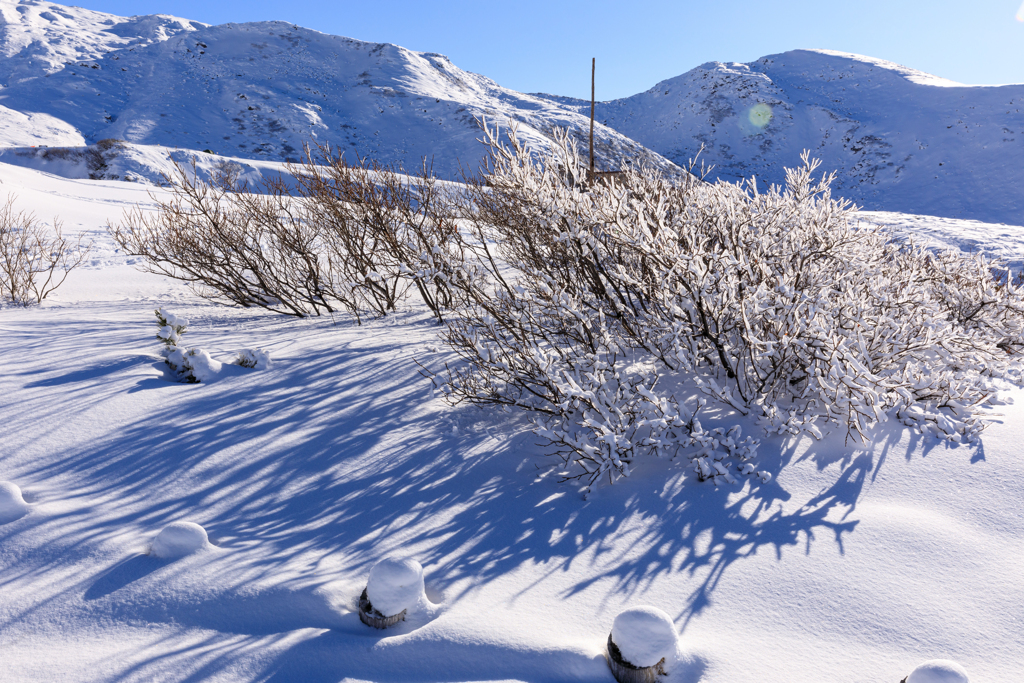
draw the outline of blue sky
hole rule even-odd
[[[504,3],[469,0],[438,2],[399,0],[352,1],[340,0],[307,0],[293,3],[261,0],[69,0],[82,7],[123,15],[167,13],[214,24],[279,19],[324,32],[370,41],[395,43],[411,49],[446,54],[460,67],[486,75],[504,86],[523,91],[589,97],[590,57],[598,58],[598,99],[610,99],[632,95],[708,61],[746,61],[795,48],[826,48],[878,57],[968,84],[1024,83],[1024,25],[1015,15],[1024,16],[1024,6],[1017,0],[932,1],[874,0],[820,0],[689,2],[662,0],[590,1],[528,0]]]

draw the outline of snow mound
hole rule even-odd
[[[662,610],[649,606],[641,606],[624,610],[614,620],[612,630],[612,640],[625,661],[637,667],[649,667],[658,664],[663,658],[669,660],[675,652],[677,637],[675,627],[670,617]]]
[[[20,488],[12,482],[0,482],[0,524],[13,521],[25,515],[30,508],[23,498]]]
[[[370,570],[367,586],[367,596],[375,610],[386,616],[395,616],[403,610],[410,610],[425,600],[423,568],[417,561],[410,559],[394,559],[388,558],[379,562]]]
[[[167,363],[177,375],[180,382],[195,383],[209,382],[219,374],[222,368],[222,363],[212,358],[207,351],[197,348],[186,350],[175,348],[168,353],[166,359]]]
[[[266,369],[270,366],[270,353],[262,349],[256,349],[246,349],[239,352],[236,364],[248,368],[261,370]]]
[[[948,660],[930,660],[919,665],[906,679],[906,683],[970,683],[966,672],[958,663]]]
[[[204,528],[198,524],[191,522],[173,522],[162,529],[153,542],[151,548],[151,554],[164,559],[175,559],[191,554],[209,546],[208,535]]]

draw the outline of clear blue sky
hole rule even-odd
[[[411,49],[447,54],[457,66],[491,77],[500,84],[523,92],[545,92],[589,98],[590,56],[598,59],[598,98],[604,100],[632,95],[708,61],[750,61],[765,55],[797,48],[826,48],[882,58],[968,84],[1024,83],[1024,24],[1016,19],[1022,0],[854,0],[716,1],[626,0],[518,0],[513,2],[396,0],[302,0],[295,2],[260,0],[77,0],[78,6],[123,15],[167,13],[212,24],[279,19],[324,32],[370,41],[395,43]]]

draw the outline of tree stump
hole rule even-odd
[[[664,658],[654,665],[647,667],[637,667],[623,658],[610,633],[607,641],[606,658],[608,665],[616,680],[620,683],[657,683],[657,677],[667,675],[664,669]]]
[[[368,598],[367,590],[364,588],[359,599],[358,606],[359,619],[365,624],[371,627],[379,629],[385,629],[405,620],[407,610],[403,610],[398,614],[391,616],[387,616],[374,609]]]

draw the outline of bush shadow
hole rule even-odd
[[[838,468],[834,482],[802,502],[778,483],[753,480],[728,490],[697,483],[681,463],[646,462],[633,477],[582,502],[572,487],[532,475],[549,464],[524,428],[523,418],[475,408],[436,410],[411,358],[418,346],[395,338],[383,324],[344,342],[328,327],[304,330],[305,356],[276,360],[272,370],[243,374],[205,387],[161,383],[174,407],[174,421],[157,412],[125,425],[98,443],[76,444],[25,474],[30,480],[72,476],[83,485],[74,495],[122,502],[121,508],[95,520],[90,514],[67,518],[63,541],[69,548],[90,546],[124,527],[155,531],[170,521],[188,519],[202,523],[238,560],[224,560],[223,575],[233,577],[232,561],[245,566],[247,581],[270,580],[300,551],[351,575],[365,574],[380,557],[412,545],[450,604],[470,597],[474,590],[529,563],[543,566],[542,577],[510,598],[510,605],[549,577],[560,576],[563,599],[587,593],[597,612],[651,588],[664,575],[685,576],[695,585],[685,604],[669,606],[682,630],[705,609],[728,567],[766,548],[780,556],[785,546],[810,548],[821,533],[842,553],[844,535],[855,532],[858,522],[852,515],[867,483],[899,445],[903,431],[887,433],[878,457],[855,448],[837,450],[831,441],[809,447],[766,440],[760,466],[776,475],[800,457]],[[289,647],[266,665],[267,680],[335,680],[347,676],[399,681],[408,675],[401,648],[389,650],[387,665],[342,646],[340,632],[329,631]],[[294,618],[260,621],[261,604],[240,597],[179,610],[156,609],[141,616],[215,631],[265,635],[303,628],[340,629],[331,619],[303,612]],[[440,678],[563,680],[538,675],[545,657],[564,658],[566,654],[534,653],[519,663],[514,652],[481,671],[490,651],[481,645],[443,643],[453,667]],[[74,587],[90,601],[110,597],[162,567],[157,560],[135,555]],[[64,376],[85,383],[106,381],[102,368]],[[244,652],[225,648],[211,667],[227,666]],[[569,670],[599,675],[584,655]],[[41,379],[34,385],[58,392],[65,382]],[[128,375],[123,383],[160,381]],[[434,332],[425,326],[418,332],[431,340]]]

